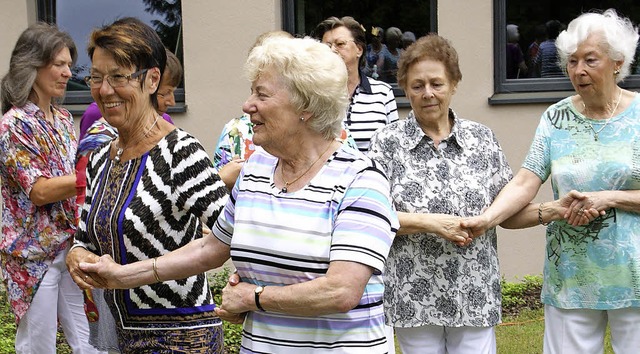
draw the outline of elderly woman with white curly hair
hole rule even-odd
[[[465,223],[477,236],[484,229],[501,223],[508,227],[527,227],[539,224],[548,225],[542,301],[545,305],[544,353],[602,353],[606,326],[610,326],[612,347],[616,353],[637,353],[640,345],[640,208],[640,96],[617,85],[629,74],[639,35],[630,20],[618,16],[611,8],[603,13],[586,13],[573,20],[556,40],[561,65],[566,71],[577,94],[562,100],[548,108],[542,117],[528,155],[518,174],[502,191],[491,207],[482,215]],[[547,178],[551,178],[555,198],[566,196],[554,202],[529,204]],[[508,218],[523,207],[522,211],[503,223]]]
[[[228,203],[209,235],[173,252],[154,259],[121,266],[104,255],[97,263],[80,265],[84,271],[96,273],[103,281],[93,285],[115,288],[127,288],[169,279],[179,279],[222,265],[230,256],[238,272],[241,282],[231,281],[223,291],[222,304],[216,311],[221,318],[237,322],[244,321],[241,352],[286,353],[347,352],[387,353],[382,303],[383,287],[381,274],[398,222],[391,206],[388,181],[384,174],[365,156],[337,140],[348,102],[346,86],[347,72],[342,60],[326,46],[311,39],[270,38],[252,50],[247,61],[246,70],[252,83],[251,94],[242,107],[254,125],[254,144],[261,146],[244,165]]]

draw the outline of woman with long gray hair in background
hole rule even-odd
[[[69,35],[48,24],[36,23],[24,31],[19,38],[12,53],[9,71],[1,80],[2,116],[0,124],[0,173],[3,203],[2,216],[2,237],[0,248],[3,276],[10,304],[17,323],[15,347],[17,353],[55,353],[58,320],[62,327],[67,341],[75,353],[91,353],[96,352],[88,343],[88,323],[84,313],[82,292],[74,283],[65,266],[65,257],[74,238],[76,215],[74,160],[76,153],[76,141],[71,114],[55,102],[65,95],[66,84],[72,75],[70,70],[77,57],[76,47]]]

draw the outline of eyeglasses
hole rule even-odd
[[[337,48],[338,50],[343,49],[344,49],[349,42],[355,42],[355,40],[353,39],[349,39],[345,40],[343,39],[339,39],[333,42],[324,42],[323,44],[327,45],[330,49]]]
[[[128,84],[131,79],[136,79],[148,71],[148,69],[143,69],[133,73],[129,75],[121,75],[121,74],[101,76],[95,75],[85,76],[84,80],[90,88],[100,88],[105,78],[109,84],[113,88],[118,88],[123,87]]]

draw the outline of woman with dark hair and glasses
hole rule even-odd
[[[0,243],[1,267],[9,301],[17,323],[15,349],[17,353],[55,353],[58,321],[62,326],[68,343],[76,354],[95,352],[88,343],[88,324],[84,315],[82,292],[73,282],[64,262],[75,232],[76,210],[74,162],[76,143],[71,114],[55,102],[64,96],[67,83],[72,74],[70,69],[77,58],[76,46],[69,35],[48,24],[36,23],[24,31],[19,38],[12,53],[9,70],[1,81],[2,117],[0,124],[0,174],[3,204],[2,215],[2,239]]]
[[[344,121],[346,127],[354,139],[360,152],[368,152],[371,137],[376,130],[398,120],[397,106],[391,86],[384,82],[367,77],[362,70],[365,66],[365,53],[366,47],[364,27],[349,15],[341,18],[330,17],[318,24],[313,33],[314,37],[327,45],[342,58],[346,65],[348,76],[347,88],[350,101]]]
[[[154,259],[203,236],[203,224],[211,228],[227,199],[226,187],[214,170],[206,152],[195,138],[162,119],[157,110],[157,96],[166,63],[165,48],[155,31],[137,19],[125,18],[92,32],[87,51],[92,61],[90,75],[87,79],[93,97],[106,121],[118,131],[118,136],[100,146],[90,155],[86,171],[86,197],[78,226],[75,243],[67,258],[67,264],[76,283],[83,288],[101,280],[94,280],[77,266],[79,262],[96,261],[100,255],[108,255],[121,265],[143,260]],[[161,281],[127,290],[104,290],[104,299],[113,314],[118,348],[123,353],[154,352],[222,353],[222,321],[215,315],[213,301],[205,273],[199,273],[178,281]]]

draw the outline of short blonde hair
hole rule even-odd
[[[289,92],[290,102],[298,111],[311,113],[312,118],[309,122],[311,129],[321,134],[328,140],[339,136],[348,103],[347,86],[347,70],[342,59],[327,46],[311,38],[293,38],[273,37],[265,39],[263,43],[253,48],[249,54],[245,67],[246,74],[249,80],[253,82],[263,73],[272,70],[276,76],[282,81]]]

